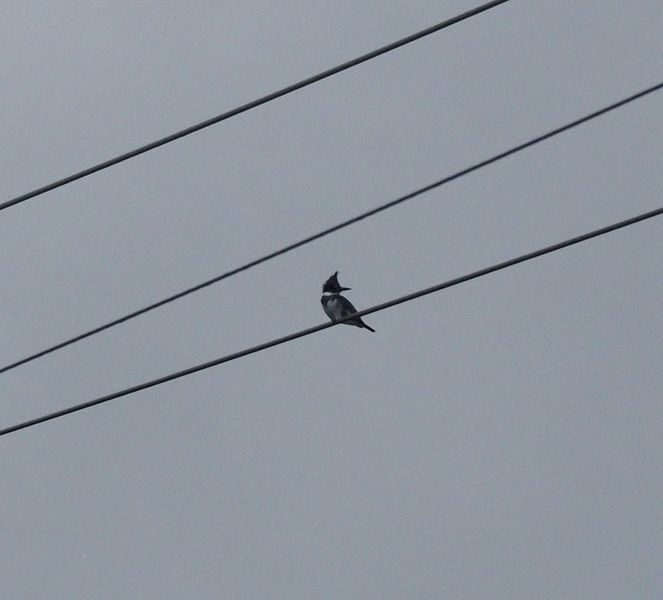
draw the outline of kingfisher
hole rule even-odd
[[[340,292],[350,290],[351,288],[341,286],[338,281],[338,270],[323,284],[323,294],[321,300],[322,305],[325,312],[333,322],[357,312],[356,308],[352,304],[348,299],[342,296]],[[353,325],[361,328],[365,328],[372,332],[376,332],[373,328],[369,326],[359,317],[355,317],[344,322],[344,324]]]

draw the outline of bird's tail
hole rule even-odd
[[[375,331],[373,328],[362,322],[363,328],[365,328],[372,332],[376,332]]]

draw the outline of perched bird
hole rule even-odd
[[[338,279],[338,270],[323,284],[323,294],[321,300],[322,305],[325,312],[333,322],[357,312],[356,308],[352,304],[348,299],[342,296],[340,292],[352,289],[340,286]],[[346,324],[368,329],[371,333],[376,331],[362,321],[359,316],[344,322]]]

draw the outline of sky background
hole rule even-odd
[[[663,218],[658,218],[365,318],[378,332],[338,326],[255,355],[1,438],[0,575],[4,597],[15,599],[327,598],[654,599],[663,591],[663,311]],[[313,86],[0,213],[2,365],[182,290],[406,193],[663,80],[661,1],[513,1]],[[52,355],[0,375],[2,427],[161,376],[326,321],[319,300],[322,282],[336,270],[358,309],[370,306],[660,206],[663,183],[663,92],[657,93],[321,240]],[[2,201],[198,122],[478,5],[472,1],[248,2],[1,2],[4,32],[0,39]]]

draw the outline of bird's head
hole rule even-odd
[[[338,281],[338,270],[323,284],[323,293],[334,293],[334,294],[349,290],[352,288],[341,286]]]

